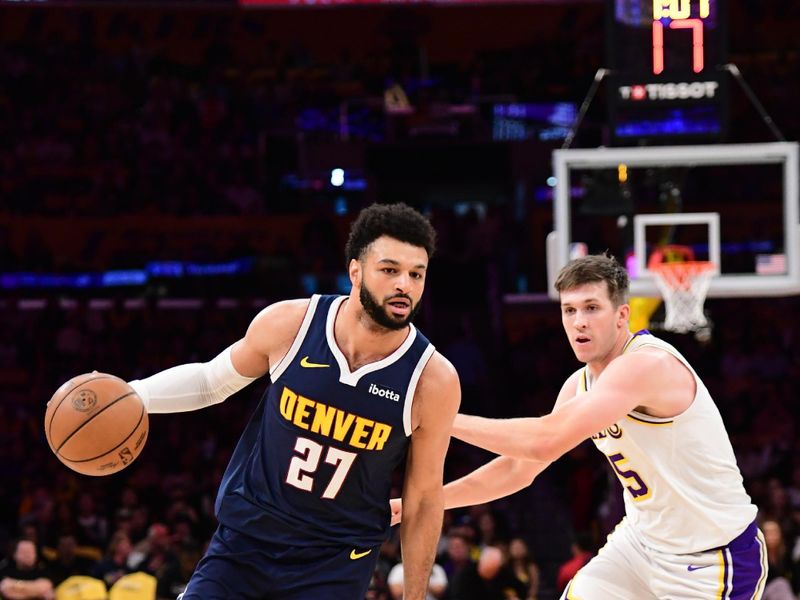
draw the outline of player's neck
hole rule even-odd
[[[366,313],[364,309],[358,301],[349,298],[342,303],[334,323],[334,334],[335,342],[346,358],[351,369],[356,369],[363,365],[378,361],[393,353],[408,337],[410,330],[408,326],[398,330],[390,330],[375,323]]]
[[[597,378],[613,360],[623,354],[629,343],[634,336],[626,329],[620,332],[611,350],[604,356],[595,361],[590,361],[587,365],[594,381]]]

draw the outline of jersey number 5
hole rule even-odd
[[[315,481],[313,475],[317,470],[325,446],[310,439],[299,437],[293,449],[299,454],[291,459],[286,479],[287,483],[302,490],[311,492]],[[328,447],[324,462],[336,466],[334,474],[323,493],[321,498],[335,499],[357,455],[351,452],[347,452],[334,447]]]
[[[637,472],[631,469],[623,470],[622,464],[628,460],[621,452],[607,457],[618,475],[624,487],[629,491],[635,502],[643,500],[650,497],[651,491]]]

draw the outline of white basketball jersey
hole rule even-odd
[[[610,427],[592,437],[597,448],[605,454],[625,489],[624,500],[629,523],[647,546],[665,552],[682,554],[698,552],[724,546],[743,531],[754,520],[757,510],[744,489],[742,479],[723,421],[706,387],[686,360],[673,346],[643,331],[629,342],[623,352],[632,352],[646,346],[656,347],[670,353],[684,364],[695,377],[696,395],[690,407],[680,415],[670,418],[658,418],[634,411]],[[590,373],[585,366],[579,380],[579,392],[591,389]],[[642,398],[642,405],[647,405],[647,398]]]

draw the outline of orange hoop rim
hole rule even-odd
[[[662,262],[649,267],[649,270],[654,271],[673,271],[678,272],[685,271],[695,273],[715,269],[715,264],[710,261],[687,261],[679,262]]]
[[[715,263],[708,261],[688,261],[684,262],[673,262],[657,263],[648,268],[655,273],[668,285],[673,288],[685,288],[687,283],[691,281],[695,276],[702,274],[712,274],[716,269]]]

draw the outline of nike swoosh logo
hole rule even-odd
[[[306,356],[301,359],[300,366],[306,368],[326,368],[330,366],[329,364],[323,364],[310,362],[308,356]]]
[[[361,558],[371,553],[372,549],[367,550],[363,552],[358,552],[354,549],[352,549],[350,555],[350,559],[352,560],[356,560]]]
[[[701,569],[707,568],[713,565],[709,565],[697,566],[689,565],[687,569],[690,573],[691,572]]]

